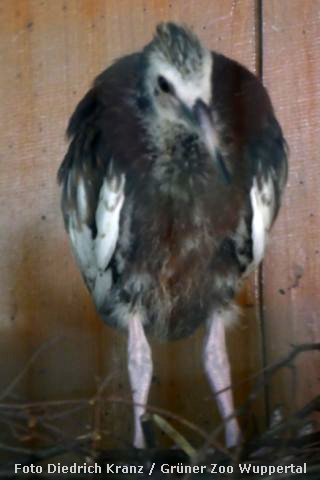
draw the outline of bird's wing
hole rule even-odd
[[[213,88],[214,108],[223,125],[227,125],[227,130],[234,145],[240,153],[240,158],[236,153],[233,167],[235,172],[238,168],[244,168],[239,178],[244,182],[243,187],[246,193],[239,218],[239,224],[233,236],[237,257],[243,272],[247,272],[262,260],[269,232],[276,217],[279,209],[281,198],[287,179],[287,146],[280,127],[276,119],[268,93],[260,81],[248,70],[240,64],[217,53],[213,53]],[[244,159],[240,163],[239,158]]]
[[[268,239],[269,233],[278,213],[284,188],[287,180],[288,168],[287,158],[288,154],[288,149],[280,127],[275,118],[272,115],[269,120],[268,125],[252,149],[253,161],[252,160],[253,172],[251,186],[249,196],[249,205],[250,213],[248,218],[250,223],[248,230],[250,237],[251,248],[252,266],[257,266],[263,258]]]
[[[97,308],[101,306],[112,283],[111,271],[107,268],[114,253],[118,237],[120,214],[124,199],[125,175],[116,171],[113,160],[104,139],[99,126],[99,120],[102,106],[96,96],[96,92],[92,88],[78,106],[70,121],[68,133],[71,137],[70,147],[58,172],[58,181],[63,185],[62,198],[62,209],[66,227],[71,241],[73,252],[85,281],[94,298]]]
[[[255,171],[250,192],[250,198],[252,210],[252,220],[251,227],[253,255],[253,259],[256,266],[262,260],[267,242],[269,232],[278,213],[281,201],[282,194],[287,180],[288,170],[288,164],[287,159],[288,153],[288,149],[280,127],[275,117],[270,114],[266,127],[257,142],[258,147],[255,153],[257,157],[255,164]]]

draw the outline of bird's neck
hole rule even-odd
[[[146,124],[151,142],[158,154],[163,155],[169,154],[172,156],[181,143],[188,142],[189,137],[195,138],[194,133],[185,125],[170,119],[162,118],[155,112],[152,112],[153,119]]]

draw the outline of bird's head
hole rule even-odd
[[[217,149],[217,134],[213,119],[213,111],[211,102],[212,92],[212,80],[213,58],[211,52],[202,45],[196,35],[187,28],[171,23],[165,23],[157,26],[155,35],[151,43],[146,46],[144,52],[146,64],[144,87],[160,125],[165,125],[168,132],[173,125],[183,125],[190,131],[197,134],[206,146],[210,155],[216,159]]]
[[[146,81],[145,85],[154,107],[159,115],[165,119],[177,122],[185,122],[189,123],[192,118],[196,104],[200,101],[209,106],[211,99],[212,54],[203,47],[197,37],[188,29],[172,23],[158,24],[154,38],[145,50],[147,61]]]

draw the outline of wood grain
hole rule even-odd
[[[264,292],[266,341],[268,362],[278,359],[287,351],[292,343],[298,343],[319,341],[320,331],[320,239],[319,235],[320,219],[319,157],[320,143],[320,93],[319,89],[320,67],[320,1],[301,2],[297,0],[285,0],[280,2],[276,1],[263,2],[263,78],[266,85],[271,91],[276,110],[286,135],[290,150],[290,171],[288,185],[284,200],[284,204],[272,235],[272,245],[264,265]],[[293,395],[291,386],[292,380],[290,373],[285,372],[277,377],[271,391],[271,405],[283,402],[290,408],[303,405],[314,395],[319,393],[319,376],[320,360],[319,355],[310,353],[303,356],[297,363],[297,374],[298,384]]]
[[[1,373],[1,386],[7,384],[38,345],[57,334],[62,337],[39,358],[17,390],[23,400],[91,395],[100,379],[112,371],[112,378],[108,394],[129,396],[127,377],[125,337],[102,324],[95,311],[72,258],[59,211],[59,192],[54,177],[66,149],[64,133],[68,118],[96,75],[115,58],[141,48],[152,36],[156,23],[170,19],[191,25],[207,46],[233,57],[253,70],[257,62],[254,0],[233,1],[227,0],[70,0],[13,0],[1,3],[0,19],[1,23],[0,38],[2,66],[0,77],[2,101],[0,107],[1,162],[0,195],[1,226],[0,249],[0,277],[2,292],[0,299],[1,365],[7,364]],[[176,412],[209,429],[218,420],[213,401],[202,372],[201,359],[202,331],[193,337],[174,344],[154,346],[155,377],[150,402]],[[239,381],[260,368],[260,337],[254,304],[255,290],[252,281],[241,300],[245,307],[242,321],[230,337],[230,346],[234,378]],[[131,424],[131,414],[127,406],[115,405],[108,410],[109,434],[128,439],[128,429]],[[247,396],[248,384],[236,390],[236,400],[239,405]]]

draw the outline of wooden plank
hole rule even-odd
[[[158,22],[171,19],[191,25],[207,45],[235,58],[254,70],[256,64],[255,23],[254,1],[208,0],[71,0],[67,1],[14,0],[2,3],[0,40],[3,63],[0,78],[3,99],[0,106],[0,127],[3,167],[1,171],[0,207],[1,211],[0,267],[3,290],[1,298],[2,364],[10,365],[2,375],[3,385],[19,370],[36,346],[58,334],[62,337],[41,356],[32,368],[20,393],[25,400],[92,394],[99,379],[111,371],[113,375],[108,392],[113,395],[128,395],[126,363],[126,344],[124,336],[103,325],[97,316],[72,258],[59,211],[59,193],[55,180],[56,171],[66,149],[63,139],[66,123],[76,104],[87,90],[93,78],[115,58],[140,48],[149,41]],[[202,372],[200,358],[202,332],[193,337],[170,345],[155,345],[155,380],[151,395],[151,403],[177,412],[204,426],[217,421],[212,398]],[[244,318],[231,336],[230,345],[232,352],[234,377],[239,380],[260,368],[260,340],[254,307],[254,290],[252,282],[241,302],[246,305]],[[129,407],[116,404],[109,408],[107,419],[111,418],[109,429],[114,435],[126,437],[131,418]],[[237,404],[242,403],[248,392],[248,386],[243,386],[236,391]]]
[[[271,91],[276,110],[287,138],[290,149],[290,169],[289,180],[282,210],[272,235],[272,246],[264,266],[264,279],[265,321],[268,363],[277,359],[290,348],[290,344],[319,341],[320,329],[319,313],[320,309],[320,242],[319,238],[320,224],[319,154],[320,144],[320,97],[319,88],[320,66],[319,56],[320,36],[320,1],[281,0],[281,2],[274,0],[263,3],[263,78],[266,85]],[[297,373],[298,383],[293,396],[291,385],[293,380],[287,371],[276,378],[271,393],[271,403],[285,402],[288,408],[304,404],[314,395],[319,393],[319,377],[320,359],[319,355],[309,353],[299,359]]]

